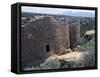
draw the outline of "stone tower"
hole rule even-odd
[[[26,26],[21,29],[21,45],[22,49],[21,47],[22,51],[21,49],[22,57],[21,55],[22,59],[22,65],[24,66],[31,65],[29,66],[33,65],[36,65],[41,63],[48,57],[47,53],[52,51],[53,53],[58,54],[62,52],[66,49],[70,47],[69,32],[69,27],[67,19],[65,20],[66,19],[59,20],[61,19],[54,19],[54,17],[44,17],[43,19],[39,19],[35,21],[32,22]]]
[[[69,28],[69,32],[70,44],[70,48],[72,49],[78,46],[76,45],[79,45],[80,35],[80,24],[81,23],[78,22],[70,24]]]

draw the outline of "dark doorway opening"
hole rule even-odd
[[[50,52],[50,47],[48,43],[46,46],[46,52]]]

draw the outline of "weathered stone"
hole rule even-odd
[[[70,44],[70,48],[72,49],[78,46],[76,45],[79,45],[80,37],[80,23],[76,23],[78,22],[70,24],[69,28],[69,32]]]
[[[43,59],[44,60],[48,57],[48,53],[52,51],[54,51],[55,54],[58,54],[62,52],[66,49],[70,47],[69,35],[69,31],[68,27],[69,29],[67,22],[67,20],[63,21],[65,20],[61,21],[61,20],[59,21],[50,17],[46,17],[42,19],[39,19],[30,23],[30,24],[24,27],[22,27],[21,32],[21,48],[22,46],[21,50],[22,64],[24,66],[26,66],[32,64],[34,65],[39,64],[42,62],[40,61],[41,59],[43,63]],[[48,48],[46,47],[49,47],[49,51],[47,51]]]
[[[89,30],[85,32],[84,37],[84,39],[85,37],[88,41],[92,39],[94,34],[95,34],[95,30]]]

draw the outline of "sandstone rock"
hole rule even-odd
[[[95,34],[95,30],[88,30],[90,31],[86,31],[84,35],[84,38],[88,39],[86,40],[91,40],[92,39],[94,34]]]

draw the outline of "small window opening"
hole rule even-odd
[[[46,52],[50,52],[50,47],[48,43],[46,46]]]

